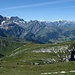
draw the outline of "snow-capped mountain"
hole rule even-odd
[[[53,42],[60,41],[75,40],[75,21],[60,20],[53,22],[50,21],[48,22],[41,20],[42,21],[33,20],[35,21],[30,20],[29,22],[25,21],[22,19],[16,16],[17,17],[9,17],[11,18],[7,17],[3,17],[1,14],[0,17],[0,36],[3,37],[8,37],[6,38],[11,37],[9,38],[13,37],[24,38],[24,39],[40,43],[44,43],[51,42],[49,43]]]

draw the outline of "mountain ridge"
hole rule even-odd
[[[1,14],[0,17],[0,37],[8,37],[6,38],[11,37],[9,38],[14,37],[23,38],[29,41],[32,41],[38,43],[46,43],[59,42],[64,41],[75,40],[75,32],[74,34],[75,28],[75,21],[60,20],[58,21],[50,22],[52,21],[46,22],[48,21],[42,21],[34,20],[26,21],[21,18],[17,17],[18,16],[7,18],[9,17],[3,17]]]

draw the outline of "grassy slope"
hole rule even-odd
[[[17,42],[11,41],[13,40],[4,39],[0,38],[0,54],[6,55],[10,53],[12,51],[20,46],[24,45],[22,44]]]
[[[74,42],[69,42],[56,44],[51,45],[53,44],[30,44],[24,45],[18,48],[11,52],[8,56],[3,58],[0,62],[0,75],[41,75],[41,73],[45,72],[49,72],[64,71],[62,70],[66,71],[75,70],[75,62],[66,62],[62,63],[48,64],[43,64],[37,65],[31,64],[35,62],[39,62],[41,63],[40,59],[43,59],[41,58],[45,59],[53,57],[56,57],[56,55],[49,53],[36,53],[30,52],[34,50],[39,50],[41,48],[45,48],[45,49],[49,47],[61,46],[70,45],[72,45],[68,48],[70,49],[72,48],[75,42],[73,41]],[[66,74],[57,74],[60,75],[75,75],[75,73],[68,73]]]

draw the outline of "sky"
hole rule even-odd
[[[13,16],[17,16],[21,18],[22,18],[27,21],[32,20],[39,20],[52,21],[61,20],[59,19],[68,20],[75,21],[75,0],[0,0],[0,15],[7,16],[8,17]]]

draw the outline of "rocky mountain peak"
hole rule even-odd
[[[24,21],[24,20],[16,16],[14,17],[10,17],[10,20],[16,22],[20,21]]]
[[[61,20],[53,22],[49,21],[50,22],[45,21],[41,21],[43,22],[36,20],[31,20],[27,22],[28,21],[25,21],[22,19],[16,16],[14,17],[15,16],[8,18],[9,17],[4,17],[0,15],[0,36],[5,37],[3,36],[7,37],[6,36],[8,37],[9,36],[13,37],[11,36],[16,37],[23,38],[31,41],[44,43],[51,42],[61,41],[70,40],[74,40],[75,38],[75,22],[73,21]]]

